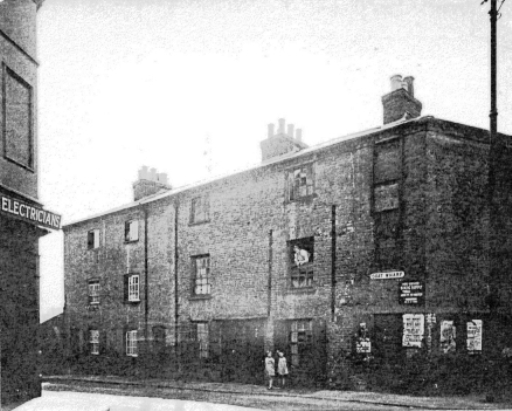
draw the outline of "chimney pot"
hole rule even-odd
[[[275,124],[271,123],[269,124],[268,125],[268,138],[272,138],[274,135],[274,125]]]
[[[296,129],[296,140],[300,142],[302,142],[302,129],[298,129],[300,128]]]
[[[391,91],[394,91],[403,87],[402,82],[402,76],[400,75],[395,75],[390,78],[391,84]]]
[[[408,85],[406,89],[413,98],[414,96],[414,77],[410,76],[408,76],[403,79],[403,82]]]
[[[278,121],[278,133],[281,134],[285,134],[285,120],[284,118],[280,118]]]
[[[146,179],[148,179],[148,167],[146,166],[142,166],[138,173],[139,180]]]
[[[287,129],[287,135],[291,138],[295,137],[294,136],[294,125],[292,124],[288,124]]]
[[[153,181],[157,181],[157,172],[156,168],[151,168],[150,170],[150,174],[149,179]]]
[[[159,183],[167,185],[167,174],[165,173],[158,173],[158,181]]]

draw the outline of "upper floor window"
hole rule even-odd
[[[127,331],[125,336],[126,340],[126,355],[129,356],[136,357],[138,356],[137,335],[137,330],[131,330]]]
[[[140,278],[138,274],[126,274],[125,277],[125,282],[124,286],[125,294],[125,301],[130,302],[140,302]]]
[[[289,200],[295,200],[312,195],[314,191],[313,178],[313,164],[306,164],[293,170],[289,172],[288,176],[289,190]]]
[[[99,247],[100,243],[99,233],[99,229],[96,229],[89,231],[87,237],[87,243],[88,249],[95,249]]]
[[[88,285],[89,291],[89,303],[92,304],[99,304],[100,300],[100,297],[99,292],[100,286],[99,281],[95,280],[89,282],[89,287]]]
[[[128,242],[138,241],[139,237],[139,227],[138,220],[131,220],[125,222],[125,241]]]
[[[210,269],[209,264],[209,255],[204,255],[202,256],[197,256],[192,258],[193,266],[193,274],[194,295],[210,295],[210,277],[209,273]]]
[[[3,74],[4,94],[3,105],[4,121],[3,125],[4,145],[4,156],[22,166],[32,169],[34,168],[33,127],[32,123],[33,111],[32,105],[33,95],[32,87],[14,72],[4,65]]]
[[[200,196],[192,199],[191,202],[191,206],[190,223],[196,223],[208,221],[209,217],[209,198],[206,196]]]
[[[305,288],[313,286],[314,270],[314,236],[295,240],[289,242],[290,264],[290,270],[291,288]]]
[[[89,334],[90,340],[89,338],[90,348],[90,353],[94,355],[98,355],[99,353],[99,330],[89,330]]]

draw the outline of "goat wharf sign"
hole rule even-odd
[[[374,280],[393,279],[401,278],[405,275],[404,271],[389,271],[387,272],[379,272],[370,274],[370,279]]]
[[[38,206],[32,205],[17,199],[12,198],[1,193],[0,198],[0,212],[7,215],[14,216],[22,220],[32,224],[42,226],[56,230],[60,229],[61,221],[61,216],[46,210]]]

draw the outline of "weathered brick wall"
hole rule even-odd
[[[1,399],[3,404],[32,398],[40,395],[39,366],[39,360],[37,339],[39,319],[38,239],[41,234],[38,229],[26,223],[6,218],[0,215],[0,337],[1,352],[0,356],[2,376],[1,393]]]

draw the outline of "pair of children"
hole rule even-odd
[[[270,391],[273,387],[273,382],[275,375],[275,360],[272,355],[272,351],[268,351],[265,360],[265,373],[267,378],[268,384],[268,388]],[[277,350],[278,357],[277,368],[277,372],[278,376],[281,380],[281,385],[283,389],[285,386],[285,380],[289,372],[288,371],[287,362],[282,351]]]

